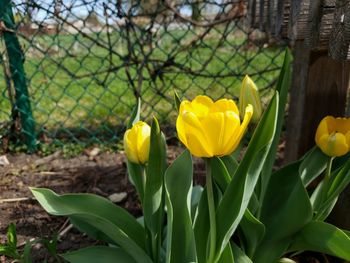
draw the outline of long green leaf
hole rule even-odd
[[[217,229],[217,247],[216,251],[218,257],[226,246],[244,214],[254,190],[258,178],[264,163],[275,133],[278,109],[278,93],[276,93],[272,99],[259,124],[248,147],[244,157],[236,171],[219,204],[216,215]]]
[[[142,165],[130,162],[131,161],[127,160],[127,166],[128,174],[130,182],[134,185],[139,196],[141,203],[143,203],[144,195],[144,182],[143,182],[145,174],[144,173],[144,168]]]
[[[253,263],[251,259],[234,243],[231,243],[232,248],[234,256],[234,262],[237,263]]]
[[[291,56],[290,49],[286,48],[283,65],[279,75],[278,81],[276,86],[276,90],[279,94],[278,111],[275,135],[268,153],[266,160],[262,169],[260,180],[260,190],[259,201],[262,202],[266,191],[267,185],[270,179],[271,174],[276,155],[277,150],[284,121],[285,110],[288,94],[288,90],[290,86],[291,78]]]
[[[264,236],[265,232],[265,227],[263,223],[262,223],[249,212],[248,208],[245,212],[243,217],[240,223],[240,229],[241,229],[243,233],[243,238],[242,236],[243,241],[245,244],[244,248],[246,253],[249,257],[252,257],[256,249],[260,243]]]
[[[289,250],[290,251],[302,251],[307,250],[319,252],[324,253],[338,257],[350,261],[350,237],[345,233],[343,231],[332,225],[324,222],[317,221],[313,221],[308,224],[298,233],[293,242]]]
[[[116,247],[98,246],[90,247],[85,248],[75,251],[66,253],[61,256],[66,260],[72,263],[97,263],[95,262],[104,263],[116,263],[114,262],[123,263],[138,263],[130,255],[126,253],[121,249]]]
[[[134,257],[139,258],[145,258],[146,261],[148,257],[144,251],[145,247],[144,241],[145,239],[145,232],[143,227],[125,210],[117,206],[111,202],[99,196],[90,194],[74,194],[58,195],[49,189],[35,188],[30,188],[34,196],[47,212],[53,215],[73,217],[86,224],[96,228],[97,231],[99,231],[106,236],[116,244],[120,246]]]
[[[151,128],[150,148],[149,159],[147,168],[145,193],[143,207],[145,224],[151,235],[152,249],[153,259],[157,262],[158,259],[162,241],[162,232],[164,217],[164,208],[165,204],[164,195],[164,175],[166,168],[166,148],[165,139],[160,130],[158,122],[154,117]]]
[[[129,121],[127,125],[127,129],[130,129],[134,124],[140,120],[141,101],[140,96],[138,99],[137,97],[137,102],[134,108],[133,109],[132,113],[130,117]]]
[[[305,156],[299,167],[299,174],[305,187],[306,187],[326,169],[326,166],[328,161],[330,157],[329,157],[322,152],[319,148],[315,146],[315,147],[310,150]]]
[[[167,238],[167,263],[190,262],[196,262],[196,252],[193,228],[192,229],[191,210],[192,175],[193,177],[192,159],[190,153],[186,150],[180,155],[166,171],[165,176],[165,184],[167,200],[168,229],[167,230],[168,237]]]
[[[350,182],[350,159],[342,166],[344,167],[339,168],[331,173],[330,179],[330,183],[326,187],[327,193],[325,197],[323,195],[325,186],[323,180],[317,188],[313,194],[311,198],[316,216],[315,215],[315,219],[324,220],[328,216],[336,202],[339,195],[347,186]]]
[[[204,188],[198,205],[194,223],[194,229],[196,245],[196,249],[198,261],[198,263],[206,263],[207,254],[207,248],[210,222],[209,221],[209,212],[207,195],[206,188]]]
[[[307,192],[298,174],[298,169],[301,161],[288,165],[272,175],[268,185],[266,195],[262,206],[260,219],[266,228],[265,236],[257,250],[254,256],[254,262],[261,263],[266,263],[273,262],[281,256],[292,237],[312,219],[312,209]]]
[[[221,256],[218,261],[218,263],[235,263],[234,258],[233,252],[231,246],[231,245],[229,242],[226,247],[221,255]]]
[[[212,174],[212,178],[214,178],[214,180],[218,185],[222,193],[223,192],[224,192],[229,184],[231,180],[231,177],[224,163],[221,159],[222,158],[214,157],[210,159],[210,162]]]

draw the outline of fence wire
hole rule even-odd
[[[248,73],[257,84],[265,102],[276,80],[283,58],[282,53],[284,44],[273,41],[260,31],[249,26],[246,1],[206,0],[137,0],[4,0],[0,9],[0,59],[2,66],[0,70],[0,133],[3,150],[8,150],[10,145],[25,144],[35,150],[30,142],[45,144],[75,142],[87,145],[98,143],[115,144],[121,137],[130,113],[139,96],[142,100],[142,117],[147,120],[155,115],[164,126],[173,127],[176,114],[174,109],[173,94],[174,89],[184,98],[192,98],[198,94],[207,94],[213,98],[228,97],[237,99],[242,79]],[[25,83],[20,87],[15,78],[19,68],[13,68],[13,63],[19,63],[23,59]],[[16,59],[8,46],[16,39],[20,41]],[[7,35],[13,36],[10,43]],[[24,106],[25,98],[29,104]],[[19,99],[18,92],[24,100]]]

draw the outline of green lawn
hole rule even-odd
[[[28,79],[34,117],[39,131],[43,129],[47,130],[50,136],[55,137],[60,130],[73,130],[78,129],[94,133],[105,132],[112,134],[116,131],[109,127],[124,125],[135,102],[133,91],[127,76],[123,60],[127,52],[127,45],[124,34],[116,32],[109,34],[113,52],[111,59],[108,50],[97,45],[94,40],[107,45],[108,41],[106,33],[89,34],[89,39],[81,35],[70,35],[66,34],[38,36],[33,37],[31,43],[21,37],[21,42],[24,48],[26,56],[25,68]],[[175,118],[174,106],[172,102],[173,90],[177,90],[181,96],[192,98],[196,95],[205,93],[215,99],[222,97],[237,97],[244,74],[250,74],[259,87],[263,89],[276,79],[279,70],[273,70],[281,65],[283,58],[282,48],[248,48],[245,35],[236,30],[226,36],[225,41],[220,42],[220,34],[224,33],[222,27],[209,34],[200,45],[194,48],[184,48],[200,31],[178,29],[170,31],[160,31],[161,38],[154,42],[155,47],[149,57],[150,61],[164,60],[176,54],[174,62],[181,67],[168,67],[161,77],[152,81],[147,70],[143,71],[144,79],[142,83],[143,117],[149,120],[153,115],[159,118],[161,123],[173,123]],[[5,84],[2,69],[0,75],[0,90],[1,94],[0,107],[0,123],[8,120],[11,109]],[[137,86],[139,74],[133,64],[129,69],[130,76]],[[122,67],[109,73],[98,73],[108,70],[110,65],[110,58],[114,67]],[[143,58],[140,47],[136,45],[132,48],[139,58]],[[157,63],[148,61],[147,66],[153,70],[157,69]],[[197,74],[187,74],[183,69],[190,69]],[[5,48],[0,44],[0,52]],[[213,78],[214,75],[226,75]],[[144,48],[145,53],[150,49]],[[260,75],[256,73],[266,71]],[[71,134],[67,131],[66,136]]]

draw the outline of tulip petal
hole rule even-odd
[[[206,134],[209,142],[213,151],[213,155],[217,156],[221,150],[223,144],[224,130],[224,120],[224,113],[222,112],[214,112],[216,113],[211,113],[206,116],[206,118],[203,118],[201,123]]]
[[[179,129],[179,128],[184,130],[180,132],[182,135],[180,136],[185,136],[186,140],[186,144],[184,141],[183,143],[190,149],[191,153],[193,152],[190,145],[194,144],[189,140],[189,138],[194,139],[192,138],[196,137],[196,142],[193,143],[196,145],[200,143],[201,147],[198,146],[197,148],[201,148],[203,152],[203,154],[201,157],[209,156],[213,156],[213,150],[205,130],[203,128],[202,124],[194,113],[188,111],[184,111],[178,118],[180,123],[180,127],[176,127],[178,128],[178,133],[179,133]]]
[[[253,109],[252,105],[249,104],[246,108],[244,118],[242,123],[237,134],[233,135],[229,144],[231,146],[228,152],[231,153],[236,149],[243,136],[252,117],[253,113]]]
[[[345,154],[349,151],[349,147],[347,143],[345,135],[341,133],[333,133],[328,136],[327,134],[322,135],[320,139],[319,138],[319,143],[318,145],[324,153],[330,156],[336,157],[341,156]]]
[[[229,99],[221,99],[217,101],[212,105],[210,112],[221,112],[232,111],[238,115],[239,115],[239,111],[237,106],[235,102],[233,100]]]
[[[345,134],[349,131],[350,131],[350,119],[346,118],[335,118],[334,121],[334,126],[335,126],[333,131],[331,132],[339,132]]]
[[[213,104],[213,103],[212,99],[207,96],[199,95],[200,96],[196,96],[194,100],[191,103],[191,112],[192,112],[199,118],[205,117],[208,113]]]
[[[128,159],[132,162],[137,163],[138,163],[138,156],[137,156],[135,143],[136,141],[136,137],[133,137],[134,133],[131,129],[130,129],[126,131],[124,135],[124,149]]]
[[[205,157],[207,158],[212,157],[215,155],[211,152],[209,152],[205,146],[205,143],[201,142],[199,139],[199,137],[192,133],[186,133],[186,139],[188,143],[187,148],[190,150],[191,154],[197,157]]]
[[[150,138],[151,129],[150,126],[141,124],[137,128],[137,151],[139,162],[143,164],[147,162],[149,156]]]
[[[240,122],[239,113],[237,114],[233,112],[226,112],[225,117],[225,134],[223,140],[223,147],[221,155],[227,155],[231,153],[232,153],[232,145],[229,144],[232,143],[232,138],[235,136],[239,135],[240,127]]]
[[[317,128],[315,137],[316,143],[317,144],[319,144],[320,139],[323,135],[327,135],[328,136],[330,132],[329,131],[329,126],[328,124],[332,121],[333,117],[332,116],[328,116],[324,118],[323,118],[319,124],[318,128]]]

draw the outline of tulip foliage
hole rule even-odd
[[[124,140],[129,178],[136,188],[143,211],[143,217],[135,218],[122,208],[99,196],[88,194],[70,194],[58,195],[47,189],[31,188],[32,193],[49,214],[69,217],[73,225],[90,236],[105,242],[107,246],[94,246],[63,254],[64,259],[71,262],[180,263],[194,262],[201,263],[266,263],[277,262],[283,257],[306,250],[316,251],[332,255],[350,261],[350,233],[324,222],[335,204],[339,195],[350,182],[350,159],[348,154],[335,159],[315,147],[299,160],[276,171],[272,170],[283,124],[285,107],[290,79],[290,55],[287,49],[275,93],[256,127],[242,159],[238,162],[232,153],[237,148],[255,109],[253,105],[246,105],[242,114],[232,100],[223,99],[215,102],[205,96],[200,96],[191,101],[183,101],[175,94],[176,105],[180,115],[177,120],[178,137],[187,149],[169,166],[166,161],[166,142],[155,118],[150,128],[140,121],[140,101],[135,108]],[[203,158],[206,165],[206,182],[204,186],[193,186],[193,164],[192,155]],[[321,181],[315,190],[307,188],[317,178]],[[246,79],[251,86],[256,86],[250,79]],[[317,134],[317,140],[327,140]]]

